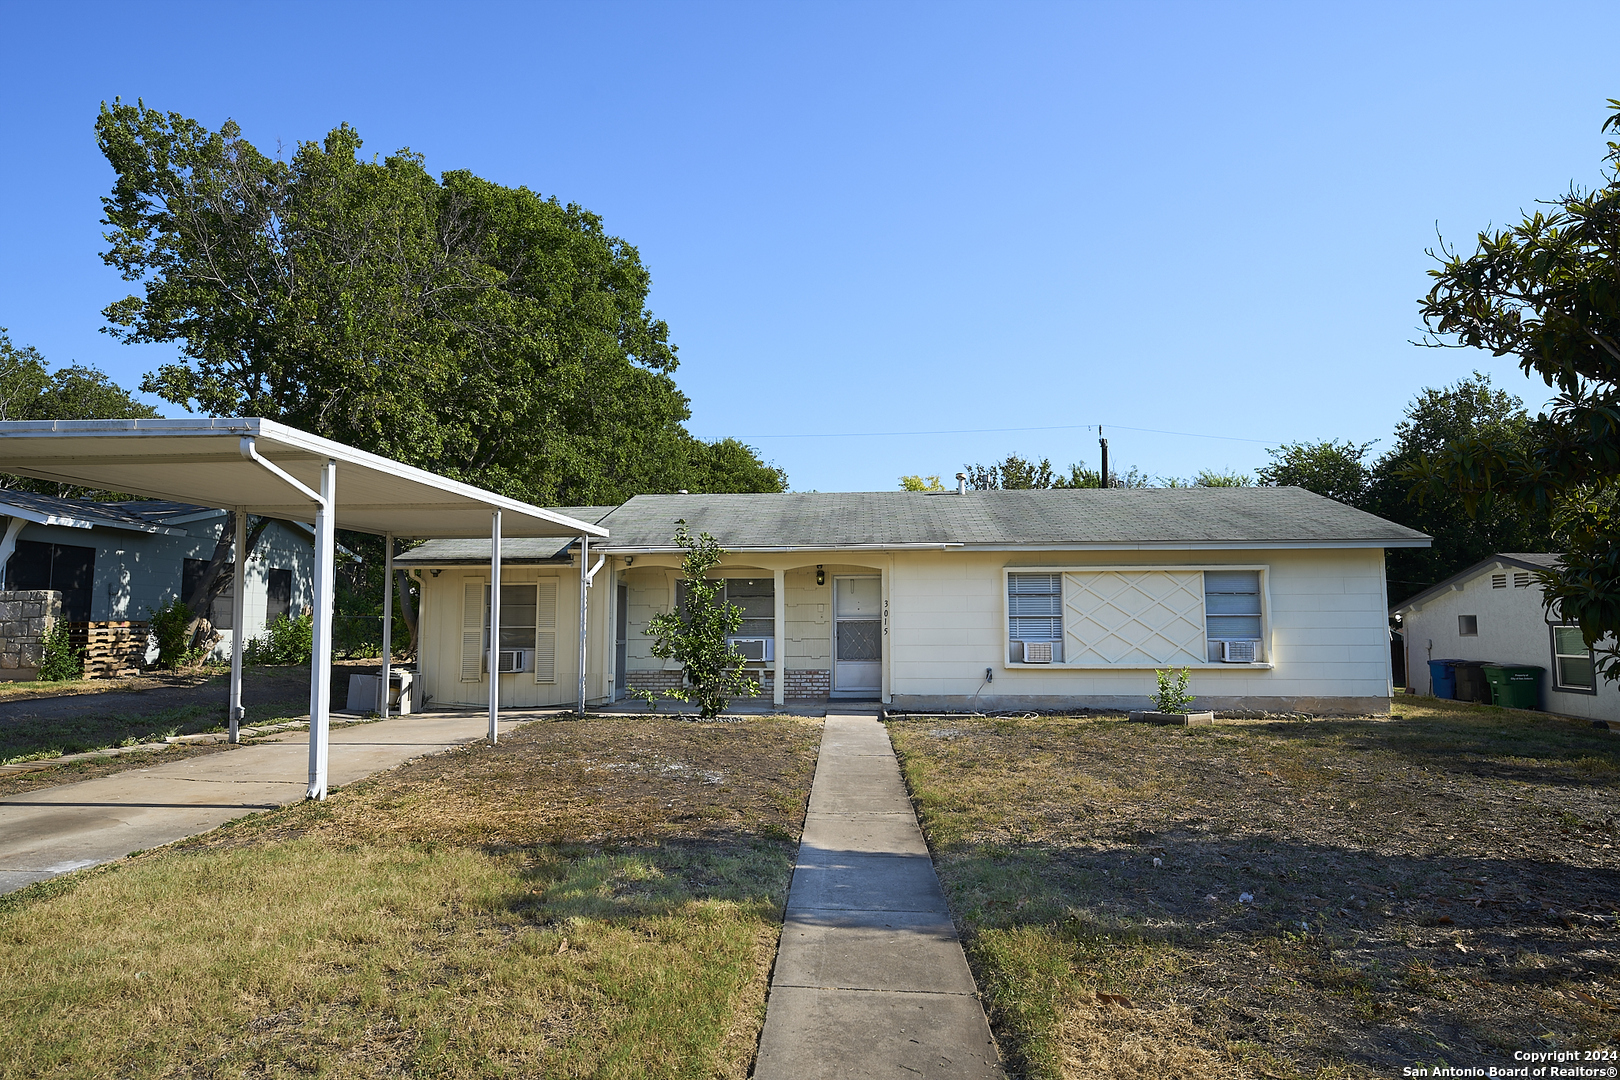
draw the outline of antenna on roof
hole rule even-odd
[[[1101,452],[1100,475],[1100,487],[1107,488],[1111,486],[1108,453],[1108,442],[1102,435],[1103,428],[1099,424],[1098,429]]]

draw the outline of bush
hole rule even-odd
[[[1185,712],[1195,699],[1192,695],[1187,694],[1189,674],[1188,669],[1184,668],[1177,672],[1170,670],[1162,670],[1156,671],[1158,690],[1154,697],[1154,706],[1157,711],[1165,713],[1176,713]]]
[[[167,670],[176,670],[188,661],[189,628],[194,616],[189,608],[177,596],[162,608],[148,609],[151,615],[149,628],[158,648],[157,667]]]
[[[44,638],[42,645],[42,657],[38,674],[39,679],[46,681],[61,681],[81,678],[83,671],[83,650],[73,647],[66,622],[57,622]]]
[[[281,665],[310,664],[313,652],[313,615],[307,613],[296,619],[288,619],[284,614],[265,626],[264,636],[249,640],[244,647],[244,658],[247,663],[257,665]]]

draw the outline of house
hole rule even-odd
[[[102,502],[51,497],[24,491],[0,490],[0,515],[7,519],[0,545],[0,585],[8,592],[52,590],[62,593],[62,618],[71,623],[141,621],[175,597],[188,593],[211,559],[226,518],[226,511],[167,501]],[[258,541],[245,572],[244,630],[249,639],[262,633],[265,624],[281,614],[296,615],[311,603],[312,536],[305,526],[273,520]],[[223,636],[215,655],[228,655],[235,624],[230,565],[225,567],[226,589],[216,600],[208,616]],[[0,677],[27,678],[32,672],[0,671]]]
[[[1434,692],[1428,660],[1456,659],[1545,668],[1540,701],[1546,711],[1599,720],[1620,721],[1620,687],[1597,674],[1594,653],[1587,648],[1578,628],[1553,622],[1545,607],[1538,572],[1557,568],[1560,556],[1546,553],[1501,553],[1489,557],[1396,606],[1391,612],[1401,620],[1412,689],[1425,694]]]
[[[503,543],[499,644],[501,705],[516,707],[574,704],[583,652],[586,702],[616,701],[630,690],[669,690],[680,686],[680,669],[653,656],[645,629],[653,615],[679,604],[681,552],[671,540],[679,522],[716,537],[727,552],[718,574],[744,619],[735,639],[772,701],[866,699],[905,709],[1141,708],[1155,687],[1155,669],[1187,667],[1200,705],[1218,708],[1358,713],[1387,710],[1391,691],[1383,549],[1429,544],[1427,536],[1301,489],[1229,488],[666,495],[638,496],[617,507],[558,508],[609,533],[588,545],[592,567],[583,567],[575,541],[534,539]],[[422,580],[420,676],[428,701],[479,707],[488,702],[489,540],[429,541],[395,560]],[[584,648],[577,647],[582,598],[587,607]]]

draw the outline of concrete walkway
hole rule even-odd
[[[802,1078],[1002,1078],[998,1054],[886,732],[875,716],[828,714],[800,850],[791,887],[754,1076],[755,1080],[798,1080]]]
[[[308,732],[299,731],[239,748],[0,799],[0,894],[64,873],[205,832],[244,815],[301,801],[307,788]],[[476,712],[433,712],[331,730],[328,783],[336,788],[416,757],[483,739],[487,733],[487,714]],[[516,711],[503,715],[502,729],[540,714]]]

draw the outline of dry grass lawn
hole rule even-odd
[[[502,743],[431,756],[337,792],[327,801],[259,815],[186,843],[0,897],[0,1077],[745,1077],[763,1017],[765,989],[820,736],[820,721],[762,718],[713,725],[640,717],[532,724]]]
[[[1388,719],[1223,721],[1212,728],[1166,729],[1108,718],[915,720],[891,723],[891,732],[1004,1052],[1025,1077],[1386,1077],[1413,1065],[1504,1066],[1516,1050],[1620,1048],[1620,837],[1620,736],[1538,714],[1407,698]]]

